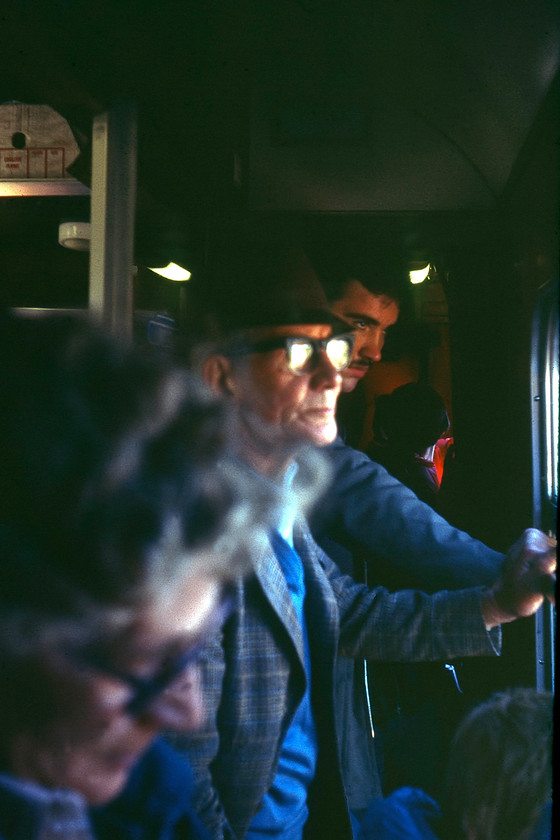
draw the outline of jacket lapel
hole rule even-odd
[[[267,551],[260,552],[254,564],[256,575],[265,596],[290,637],[302,665],[304,666],[303,638],[301,628],[283,572],[270,544]]]
[[[315,543],[306,524],[300,519],[294,527],[294,537],[296,548],[303,561],[306,584],[306,612],[308,632],[313,651],[313,658],[316,663],[321,662],[327,669],[332,668],[337,654],[338,641],[340,629],[339,610],[329,581],[325,573],[321,560],[323,553]]]

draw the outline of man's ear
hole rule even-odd
[[[231,397],[236,395],[235,378],[232,362],[229,358],[221,354],[214,354],[207,357],[202,364],[202,376],[204,380],[214,392],[222,396]]]

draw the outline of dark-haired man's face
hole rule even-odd
[[[357,280],[349,280],[344,289],[342,296],[332,304],[331,309],[334,314],[349,324],[356,335],[353,359],[349,367],[342,371],[342,392],[352,391],[374,362],[380,361],[387,329],[396,323],[399,315],[399,307],[396,301],[385,295],[377,295],[372,293]]]

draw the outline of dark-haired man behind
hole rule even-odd
[[[326,499],[311,521],[313,537],[345,573],[394,590],[417,586],[426,592],[492,583],[498,575],[505,556],[455,528],[364,453],[347,445],[340,436],[325,450],[334,474]],[[331,311],[356,333],[352,363],[341,372],[343,397],[353,391],[373,364],[380,361],[387,331],[395,325],[408,295],[408,274],[405,260],[397,250],[389,250],[385,243],[378,247],[348,247],[348,243],[315,242],[306,249],[328,299]],[[359,813],[373,796],[382,795],[376,768],[384,759],[379,721],[371,718],[367,665],[340,659],[337,666],[338,712],[342,742],[343,769],[351,806]],[[424,686],[433,685],[428,693],[435,697],[437,686],[453,693],[452,674],[439,665],[401,666],[377,665],[368,678],[377,677],[377,699],[384,726],[400,732],[404,718],[392,685],[398,684],[405,699],[404,708],[416,705],[412,693],[418,689],[422,703],[426,696]],[[406,754],[391,755],[391,762],[412,769],[413,739],[407,741]],[[418,750],[439,749],[427,731],[415,726],[414,737],[423,739]],[[426,754],[420,768],[426,784],[429,765]],[[463,708],[458,694],[451,697],[460,715]],[[372,729],[377,731],[375,750]]]
[[[325,451],[335,472],[325,515],[312,526],[315,537],[339,544],[347,551],[339,551],[339,560],[356,550],[368,558],[369,574],[375,582],[381,573],[399,575],[408,583],[434,589],[489,583],[499,574],[503,556],[451,525],[418,500],[414,494],[363,453],[345,444],[340,435]],[[380,360],[387,330],[396,323],[406,290],[406,274],[403,262],[395,258],[376,263],[362,255],[355,255],[353,260],[331,261],[327,270],[316,254],[312,261],[327,295],[331,311],[355,332],[353,358],[347,370],[341,371],[343,393],[351,393],[372,364]]]

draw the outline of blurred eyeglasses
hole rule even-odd
[[[223,596],[217,609],[212,617],[210,625],[206,627],[203,636],[188,648],[162,664],[155,674],[149,677],[141,677],[127,673],[114,666],[107,655],[99,651],[91,650],[81,653],[76,657],[81,664],[119,680],[131,687],[134,693],[126,706],[127,713],[133,716],[141,716],[157,697],[165,691],[183,674],[189,669],[199,664],[209,638],[223,626],[233,611],[234,603],[231,591],[226,591]]]

